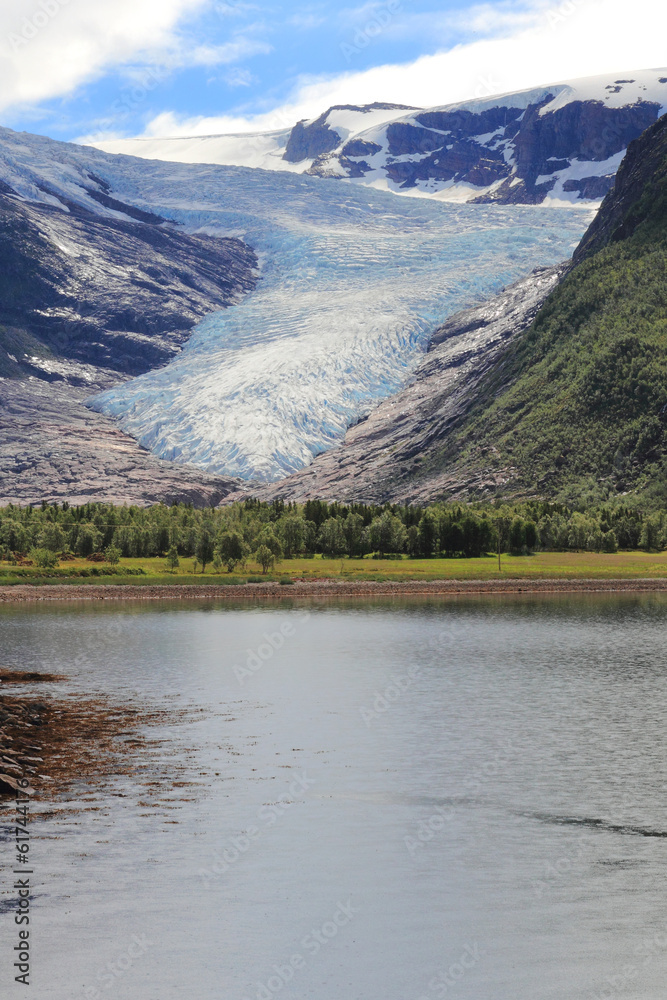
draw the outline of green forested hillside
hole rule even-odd
[[[464,422],[449,438],[431,463],[432,467],[506,469],[508,494],[541,496],[578,504],[604,501],[620,494],[639,493],[650,502],[664,502],[667,466],[667,116],[631,146],[616,183],[575,257],[574,269],[548,299],[531,328],[519,338],[482,383]]]

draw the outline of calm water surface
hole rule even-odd
[[[36,893],[33,924],[33,995],[42,1000],[75,1000],[80,997],[221,1000],[440,1000],[566,1000],[607,997],[663,1000],[666,962],[667,770],[665,636],[667,601],[662,595],[395,602],[222,606],[215,603],[21,606],[0,609],[0,640],[4,665],[64,673],[68,681],[40,689],[41,694],[104,696],[142,711],[168,709],[171,716],[152,728],[140,779],[120,777],[90,789],[82,781],[65,794],[59,811],[41,797],[32,829]],[[4,978],[14,940],[10,913],[0,915],[0,945]],[[3,842],[5,908],[12,852]],[[150,779],[167,770],[176,781],[150,788]]]

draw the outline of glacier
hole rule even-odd
[[[186,190],[167,199],[160,179],[160,199],[145,197],[155,210],[178,220],[191,230],[240,235],[259,252],[262,263],[260,287],[238,305],[206,317],[196,328],[181,354],[170,364],[102,394],[92,401],[92,407],[119,420],[121,427],[158,456],[248,480],[275,481],[305,466],[318,454],[341,441],[348,427],[405,384],[428,343],[429,334],[448,314],[481,301],[538,265],[552,264],[570,256],[590,217],[581,210],[468,206],[398,199],[392,195],[299,176],[229,168],[205,171],[206,183],[198,190],[192,166],[182,184],[194,184],[189,207],[184,206]],[[167,171],[151,167],[155,181]]]
[[[126,381],[89,400],[89,407],[116,419],[122,428],[158,457],[195,465],[212,472],[254,481],[276,481],[309,464],[315,455],[340,443],[348,427],[368,414],[373,407],[405,385],[427,347],[430,333],[450,314],[481,301],[535,268],[568,259],[590,220],[590,210],[525,206],[460,205],[427,199],[400,199],[391,193],[298,174],[239,167],[143,160],[2,129],[0,133],[0,177],[25,199],[43,201],[66,211],[74,203],[98,214],[122,218],[122,203],[159,215],[189,232],[242,238],[257,251],[261,266],[258,288],[230,308],[209,315],[196,326],[180,354],[164,367]],[[104,206],[91,195],[91,183],[101,179],[116,200]]]

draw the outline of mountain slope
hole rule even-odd
[[[91,413],[83,403],[93,393],[168,362],[178,354],[195,324],[206,314],[236,302],[255,285],[257,260],[253,251],[240,240],[185,233],[160,216],[115,198],[110,184],[96,173],[82,171],[78,185],[53,186],[57,157],[52,168],[30,178],[12,162],[11,146],[5,146],[2,167],[5,179],[0,183],[0,501],[36,502],[42,499],[80,501],[100,496],[118,502],[189,500],[199,503],[217,503],[238,483],[153,458],[108,418]]]
[[[647,497],[664,500],[667,472],[667,115],[631,145],[616,184],[575,254],[576,266],[546,302],[532,327],[518,340],[478,388],[466,419],[429,457],[419,475],[425,479],[446,472],[467,480],[474,471],[504,479],[503,492],[519,495],[536,494],[568,500],[595,499],[640,491]]]
[[[160,159],[170,162],[218,164],[304,173],[322,153],[333,151],[359,133],[371,127],[390,121],[406,111],[419,110],[403,105],[375,103],[361,106],[333,106],[317,118],[266,132],[184,137],[145,137],[99,141],[92,145],[108,153],[129,155],[150,159]]]
[[[119,430],[114,421],[90,411],[84,404],[90,390],[61,381],[49,382],[32,377],[0,381],[0,503],[36,504],[42,501],[81,504],[94,500],[124,504],[191,502],[196,506],[218,505],[230,492],[238,493],[243,485],[237,480],[213,476],[193,467],[160,460],[140,447],[133,438]]]
[[[99,142],[99,149],[153,158],[236,164],[302,172],[321,177],[339,178],[404,194],[458,201],[491,201],[504,204],[597,204],[610,188],[627,146],[667,110],[667,69],[656,69],[591,78],[424,110],[377,104],[363,107],[334,107],[312,121],[299,122],[292,128],[262,135],[135,139]]]
[[[254,286],[257,261],[253,252],[239,240],[185,234],[159,217],[142,212],[146,221],[136,221],[126,213],[140,214],[130,206],[115,202],[115,218],[102,216],[71,201],[58,206],[27,201],[10,189],[0,194],[0,325],[24,330],[63,360],[91,364],[132,376],[164,364],[178,353],[197,321],[212,310],[228,307]],[[25,359],[23,367],[39,377],[57,378],[56,372]],[[112,202],[107,183],[90,182],[90,192]]]

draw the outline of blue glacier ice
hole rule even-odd
[[[316,454],[340,442],[348,426],[407,382],[435,326],[454,311],[480,301],[532,269],[568,258],[590,219],[582,210],[456,205],[432,201],[414,201],[330,181],[238,168],[183,167],[143,162],[149,173],[135,179],[136,191],[124,191],[196,231],[244,237],[261,255],[261,280],[258,289],[231,309],[210,315],[197,326],[181,354],[166,367],[127,382],[95,398],[92,407],[119,420],[121,426],[159,457],[192,463],[213,472],[264,481],[276,480],[308,464]]]
[[[26,197],[45,198],[44,188],[103,212],[84,192],[89,170],[110,182],[114,196],[177,221],[186,231],[242,237],[259,253],[262,274],[257,289],[232,308],[209,315],[196,327],[182,352],[167,366],[119,385],[89,401],[92,408],[117,419],[121,427],[157,456],[190,463],[217,473],[264,481],[276,480],[308,464],[316,454],[340,442],[348,426],[407,382],[435,327],[453,312],[479,302],[536,267],[568,258],[592,216],[582,209],[452,204],[430,199],[402,199],[390,193],[307,176],[247,168],[142,160],[3,131],[3,176]]]

